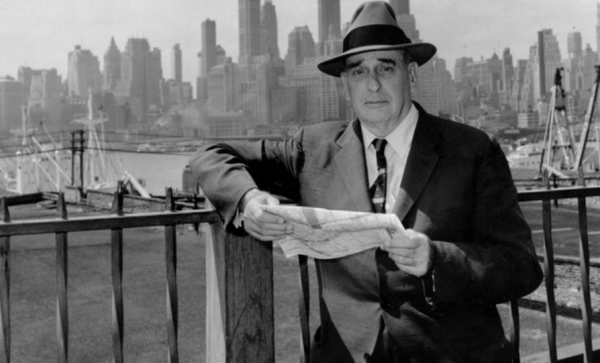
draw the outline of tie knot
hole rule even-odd
[[[378,153],[380,153],[384,152],[387,141],[386,139],[376,138],[378,139],[374,139],[372,143]]]

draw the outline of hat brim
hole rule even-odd
[[[352,55],[373,51],[390,50],[403,50],[409,53],[414,61],[420,66],[424,64],[431,59],[436,52],[436,47],[429,43],[408,43],[410,44],[392,45],[373,45],[354,48],[320,63],[317,66],[320,71],[331,76],[340,77],[341,73],[345,70],[345,59]]]

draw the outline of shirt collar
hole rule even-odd
[[[405,157],[410,147],[415,130],[419,115],[417,108],[411,102],[411,107],[408,114],[406,116],[391,133],[385,137],[390,147],[401,157]],[[361,128],[365,150],[366,151],[371,145],[373,140],[377,137],[361,124]]]

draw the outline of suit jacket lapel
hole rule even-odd
[[[427,120],[428,115],[420,108],[420,114],[411,146],[404,174],[394,207],[392,212],[398,215],[399,219],[402,221],[422,192],[437,163],[439,156],[434,147],[441,141],[441,137],[437,129],[433,128]]]
[[[362,136],[358,120],[355,120],[350,127],[348,127],[338,140],[337,143],[341,148],[335,157],[337,177],[341,179],[347,190],[342,191],[343,198],[347,198],[348,194],[353,201],[353,205],[357,211],[372,211],[372,206],[368,194],[368,184]]]

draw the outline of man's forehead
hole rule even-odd
[[[400,61],[402,60],[402,56],[400,51],[396,50],[389,50],[385,51],[378,51],[366,52],[353,55],[349,56],[346,60],[346,65],[358,65],[364,63],[364,62],[377,61],[383,62],[391,60]]]

